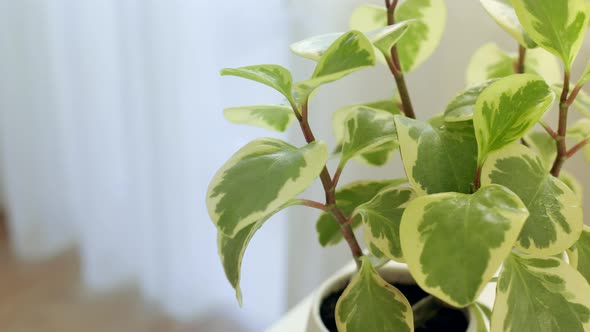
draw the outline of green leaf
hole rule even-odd
[[[486,314],[489,309],[482,305],[478,303],[473,303],[469,308],[473,314],[473,316],[475,319],[475,330],[472,332],[489,332],[488,323],[489,318]]]
[[[438,46],[445,28],[447,12],[446,6],[444,0],[406,0],[398,5],[395,14],[397,22],[415,20],[411,25],[408,30],[398,43],[398,49],[401,66],[405,72],[409,72],[415,69],[431,56]]]
[[[286,97],[291,102],[293,101],[292,92],[292,77],[290,72],[285,68],[278,65],[265,64],[263,65],[258,65],[236,68],[225,68],[220,71],[222,76],[235,76],[255,81],[268,86],[278,91]]]
[[[399,237],[399,229],[402,215],[408,202],[415,198],[415,194],[412,189],[402,187],[392,186],[384,189],[377,194],[372,200],[357,207],[353,212],[353,216],[360,216],[364,225],[364,234],[365,242],[370,252],[377,257],[386,257],[392,260],[403,261],[403,257]]]
[[[335,81],[347,75],[359,70],[375,65],[375,56],[373,46],[369,40],[361,33],[357,31],[351,31],[344,34],[331,44],[331,45],[320,58],[311,79],[296,84],[295,89],[300,100],[307,100],[310,95],[321,85]]]
[[[403,255],[413,276],[420,287],[429,293],[456,307],[464,307],[474,302],[512,249],[528,213],[524,205],[516,195],[501,185],[482,186],[475,194],[445,193],[419,197],[409,203],[403,215],[401,223],[401,240]]]
[[[534,131],[525,136],[524,139],[525,143],[527,143],[531,149],[535,151],[542,161],[546,171],[548,172],[550,171],[557,156],[557,151],[556,142],[554,138],[545,131]]]
[[[302,57],[315,61],[319,61],[323,55],[328,49],[337,39],[344,34],[341,32],[337,32],[335,33],[330,33],[314,36],[294,43],[290,45],[290,48],[293,53]]]
[[[493,78],[502,78],[514,74],[514,61],[513,56],[503,51],[494,43],[487,43],[478,49],[471,58],[467,68],[467,77],[466,75],[467,84],[471,86],[475,85]]]
[[[570,68],[582,44],[588,25],[588,8],[586,0],[569,0],[565,1],[545,0],[512,0],[516,13],[522,25],[527,33],[535,42],[561,59],[565,65],[567,70]]]
[[[250,125],[280,132],[284,132],[292,123],[295,118],[293,110],[289,107],[274,105],[255,105],[253,106],[247,106],[227,108],[224,111],[224,115],[227,120],[233,123]]]
[[[514,75],[498,80],[482,92],[476,103],[473,121],[478,144],[478,165],[482,165],[489,154],[522,138],[539,120],[555,99],[555,95],[545,81],[536,75],[523,74]]]
[[[400,22],[414,20],[404,35],[398,42],[398,51],[401,65],[405,72],[409,72],[415,69],[430,57],[439,44],[445,26],[447,10],[443,0],[407,0],[399,4],[396,10],[396,22]],[[366,5],[361,5],[355,9],[351,17],[350,24],[350,28],[362,31],[372,31],[387,25],[387,21],[386,10],[384,6]]]
[[[515,53],[508,53],[502,50],[494,43],[487,43],[477,50],[472,57],[469,63],[467,71],[467,84],[472,85],[477,84],[489,79],[506,77],[515,73],[515,64],[518,60],[518,55]],[[544,78],[548,83],[553,84],[562,81],[561,74],[561,68],[555,56],[540,48],[527,50],[525,58],[525,73],[534,74],[538,75]]]
[[[382,279],[373,268],[367,258],[363,258],[361,267],[341,296],[336,305],[336,323],[338,331],[345,332],[386,331],[409,332],[414,331],[413,320],[413,313],[409,302],[399,290]]]
[[[507,187],[519,196],[529,210],[530,214],[516,244],[519,249],[526,253],[537,255],[549,256],[561,253],[574,244],[579,237],[583,226],[582,207],[579,199],[568,186],[548,173],[541,159],[533,152],[522,145],[514,144],[490,156],[483,167],[481,181],[482,185],[494,183]]]
[[[243,257],[247,247],[251,239],[258,230],[272,215],[272,214],[262,219],[257,222],[247,226],[241,230],[233,237],[229,237],[218,231],[217,237],[218,251],[227,279],[235,290],[237,299],[241,307],[242,304],[242,294],[240,286],[241,268]],[[291,200],[274,212],[276,212],[296,203]]]
[[[227,236],[234,237],[239,231],[252,224],[264,219],[304,190],[318,177],[328,158],[327,146],[322,142],[311,143],[301,148],[297,148],[278,139],[264,138],[252,141],[237,152],[220,168],[209,184],[207,195],[207,206],[210,216],[217,228]]]
[[[373,31],[367,33],[367,35],[371,41],[384,57],[390,57],[392,48],[404,35],[408,30],[409,26],[411,26],[412,21],[405,21]]]
[[[380,191],[385,188],[391,186],[398,186],[408,181],[405,179],[397,179],[395,180],[365,181],[359,181],[348,184],[338,189],[335,194],[337,207],[346,215],[350,215],[356,207],[369,201]],[[320,216],[316,224],[316,228],[319,237],[319,241],[322,246],[336,245],[342,240],[342,236],[338,222],[334,218],[330,213],[324,211]],[[352,226],[356,228],[361,224],[361,218],[358,216],[353,218]]]
[[[577,271],[560,259],[554,258],[540,258],[528,257],[514,253],[506,261],[499,278],[491,325],[491,332],[552,332],[556,331],[581,332],[590,330],[590,287],[586,281]]]
[[[486,89],[490,85],[498,79],[491,79],[474,85],[468,88],[457,95],[453,99],[448,105],[444,113],[444,119],[448,122],[454,122],[470,120],[473,118],[473,114],[476,101],[482,91]]]
[[[535,42],[530,38],[523,28],[519,21],[513,6],[512,5],[509,0],[480,0],[480,2],[489,15],[495,20],[497,24],[515,39],[521,46],[528,48],[533,48],[537,46]]]
[[[394,122],[394,115],[388,112],[363,106],[359,106],[352,110],[345,120],[345,130],[342,142],[342,156],[340,164],[342,166],[349,160],[355,156],[370,152],[377,148],[381,148],[385,145],[389,146],[392,152],[397,146],[397,140]]]
[[[412,186],[416,191],[418,195],[431,194],[443,192],[458,192],[467,193],[471,191],[471,184],[474,178],[476,169],[476,156],[477,146],[471,121],[455,122],[445,122],[440,114],[431,119],[429,123],[414,120],[401,116],[395,116],[395,121],[403,164],[407,175]]]
[[[570,173],[565,170],[562,169],[559,176],[559,180],[560,180],[570,188],[576,195],[579,199],[581,202],[583,199],[583,188],[579,181]]]
[[[575,245],[575,249],[576,255],[575,264],[571,265],[578,270],[582,274],[586,281],[590,283],[590,227],[585,226],[583,231],[579,239]],[[570,264],[572,260],[570,255]]]
[[[341,152],[342,146],[342,142],[344,138],[344,134],[346,130],[345,121],[350,114],[359,106],[363,106],[384,111],[394,115],[402,114],[402,113],[399,107],[399,100],[393,99],[386,100],[383,100],[361,104],[342,107],[333,113],[332,121],[334,134],[339,147],[338,152]],[[397,149],[398,145],[396,142],[391,142],[369,149],[371,150],[353,158],[358,161],[373,166],[381,166],[391,159],[393,152]]]

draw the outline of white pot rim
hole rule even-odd
[[[349,282],[355,270],[354,263],[345,267],[342,271],[326,280],[314,293],[312,297],[311,310],[308,320],[307,328],[306,332],[330,332],[324,325],[320,315],[320,306],[325,297],[333,292],[343,289],[345,285]],[[415,284],[414,280],[410,274],[406,264],[391,261],[378,270],[379,274],[386,280],[393,281],[405,284]],[[466,332],[476,331],[477,325],[473,311],[469,309],[464,309],[466,315],[469,323]]]

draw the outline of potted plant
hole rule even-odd
[[[227,276],[241,304],[240,265],[249,240],[275,212],[297,204],[321,210],[317,225],[320,243],[325,246],[345,241],[358,268],[349,275],[338,276],[322,287],[311,318],[324,315],[324,323],[310,324],[309,331],[488,331],[590,331],[590,231],[583,223],[580,185],[572,175],[561,170],[567,160],[582,149],[590,157],[590,119],[585,118],[569,125],[570,108],[590,115],[590,98],[580,90],[590,78],[590,65],[576,81],[570,72],[590,22],[590,6],[586,0],[479,0],[491,17],[518,42],[518,52],[512,55],[489,43],[476,52],[468,66],[468,87],[451,100],[443,112],[427,120],[418,119],[404,77],[427,59],[438,45],[445,24],[446,10],[443,0],[385,0],[385,6],[362,5],[355,10],[351,19],[351,31],[317,36],[291,45],[292,52],[318,62],[310,79],[293,84],[289,70],[277,65],[261,65],[222,70],[222,74],[246,78],[267,85],[285,95],[285,105],[258,105],[225,109],[225,117],[231,121],[281,131],[297,122],[308,145],[297,147],[276,138],[260,138],[244,146],[225,163],[210,182],[207,197],[208,212],[218,230],[219,254]],[[333,172],[326,167],[330,151],[324,142],[317,140],[308,117],[310,99],[319,87],[380,62],[391,72],[398,88],[396,96],[339,109],[333,115],[334,132],[339,144],[334,150],[341,160]],[[377,167],[389,161],[398,149],[408,178],[357,182],[340,186],[339,179],[347,163],[354,159]],[[325,191],[325,202],[296,197],[318,178]],[[483,288],[491,283],[496,285],[494,308],[487,308],[476,302]],[[556,105],[557,130],[547,123],[552,105]],[[353,230],[362,225],[366,250],[362,248]],[[387,260],[404,263],[384,264]]]

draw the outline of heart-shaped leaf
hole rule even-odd
[[[220,71],[222,76],[235,76],[255,81],[268,86],[278,91],[286,97],[291,102],[293,101],[292,92],[292,77],[290,71],[279,65],[265,64],[263,65],[258,65],[235,68],[225,68]]]
[[[575,193],[565,184],[548,173],[541,159],[534,152],[521,145],[515,144],[489,156],[483,167],[481,181],[482,185],[494,183],[507,187],[519,196],[529,210],[530,214],[517,242],[517,247],[525,253],[548,256],[555,255],[561,253],[574,244],[579,237],[583,227],[583,222],[581,202]]]
[[[476,103],[473,121],[478,144],[478,165],[482,165],[489,154],[519,140],[536,124],[555,99],[555,95],[545,81],[538,76],[527,74],[520,74],[503,78],[492,84],[481,93]]]
[[[289,107],[274,105],[255,105],[253,106],[247,106],[227,108],[224,111],[224,116],[228,121],[239,124],[245,124],[280,132],[284,132],[292,123],[296,119],[293,110]]]
[[[388,112],[363,106],[358,106],[351,111],[344,122],[345,129],[342,144],[342,150],[341,165],[344,165],[347,161],[356,156],[370,152],[375,148],[381,148],[386,144],[392,145],[392,151],[397,147],[397,140],[394,122],[394,115]]]
[[[379,192],[372,200],[357,207],[353,212],[353,216],[360,216],[364,225],[364,232],[365,242],[370,252],[377,257],[386,257],[392,260],[403,261],[403,258],[399,236],[399,229],[402,215],[407,204],[416,197],[413,189],[395,186],[394,187],[388,187]]]
[[[562,60],[568,71],[571,66],[582,44],[588,25],[589,18],[587,0],[569,0],[565,1],[545,0],[512,0],[516,13],[524,29],[533,40],[542,47],[554,54]]]
[[[336,305],[336,320],[338,331],[349,332],[384,331],[409,332],[414,330],[412,309],[407,299],[399,290],[382,279],[373,268],[368,258],[363,258],[361,267],[341,296]]]
[[[590,330],[590,287],[582,275],[562,260],[550,257],[546,258],[527,257],[513,252],[506,261],[498,281],[496,297],[492,315],[491,332],[532,332],[577,331],[581,332]]]
[[[480,2],[489,15],[495,20],[497,24],[515,39],[521,46],[528,48],[533,48],[538,45],[527,35],[519,21],[513,6],[512,5],[509,0],[480,0]]]
[[[346,215],[350,215],[356,207],[371,200],[383,189],[390,186],[398,186],[404,183],[408,183],[406,179],[397,179],[395,180],[365,181],[359,181],[348,184],[340,188],[336,192],[336,206]],[[320,216],[316,224],[316,229],[318,233],[319,241],[322,246],[336,245],[342,240],[342,236],[339,224],[330,213],[324,211]],[[358,227],[361,223],[360,216],[355,216],[352,222],[353,228]]]
[[[327,146],[322,142],[313,142],[301,148],[297,148],[278,139],[264,138],[252,141],[237,152],[220,168],[209,184],[207,195],[207,207],[211,218],[219,230],[228,237],[233,237],[241,230],[248,226],[266,218],[280,208],[287,202],[307,188],[317,177],[325,165],[328,157]],[[251,188],[256,188],[254,195]]]
[[[499,185],[482,186],[475,194],[445,193],[419,197],[409,203],[403,215],[401,223],[401,236],[402,252],[412,274],[421,288],[455,307],[464,307],[474,302],[487,283],[492,277],[504,260],[509,254],[528,215],[526,208],[519,198],[509,190]]]
[[[333,42],[330,46],[320,58],[317,64],[311,79],[296,84],[295,89],[298,95],[299,101],[305,101],[313,93],[315,89],[324,84],[332,82],[356,71],[375,65],[375,56],[373,46],[369,40],[363,34],[358,31],[351,31],[344,34]]]
[[[439,44],[445,26],[447,10],[444,1],[440,0],[407,0],[399,4],[396,10],[395,16],[396,22],[401,22],[413,20],[407,31],[397,44],[401,66],[405,72],[409,72],[415,69],[419,66],[429,57],[430,57]],[[350,24],[350,28],[362,31],[372,31],[383,27],[387,25],[387,14],[384,6],[366,5],[361,5],[355,9],[351,17]]]
[[[471,191],[471,187],[476,171],[476,155],[477,147],[473,126],[470,121],[456,122],[445,122],[440,115],[431,119],[429,123],[414,120],[401,116],[395,116],[395,121],[403,164],[410,183],[419,195],[447,192],[458,192],[467,193]]]
[[[476,101],[480,94],[490,85],[498,79],[491,79],[474,85],[463,91],[453,98],[453,99],[448,105],[444,113],[444,117],[445,121],[450,122],[464,121],[472,119]]]

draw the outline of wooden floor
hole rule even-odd
[[[85,293],[79,283],[78,260],[76,252],[72,250],[52,260],[37,264],[24,264],[15,260],[10,254],[6,244],[6,238],[2,234],[0,221],[0,332],[7,332],[187,332],[191,331],[204,332],[238,332],[244,330],[232,322],[224,319],[222,315],[200,322],[182,324],[174,322],[154,310],[147,309],[141,302],[139,296],[131,290],[123,290],[99,296]]]

